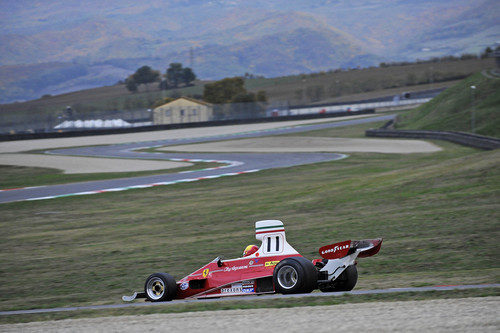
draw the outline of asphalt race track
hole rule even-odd
[[[373,122],[386,121],[392,119],[394,115],[385,115],[376,117],[364,118],[342,121],[287,127],[242,133],[172,140],[147,141],[121,144],[60,149],[56,151],[46,151],[50,154],[137,159],[147,159],[200,162],[216,162],[227,163],[225,167],[149,176],[85,182],[57,185],[33,187],[0,191],[0,203],[20,201],[39,200],[78,195],[85,195],[165,185],[209,179],[255,172],[266,169],[279,168],[330,161],[341,159],[347,155],[331,153],[167,153],[148,153],[134,151],[143,148],[206,142],[224,140],[260,137],[264,136],[294,133]]]
[[[12,315],[33,314],[87,310],[93,310],[112,309],[149,306],[166,305],[171,305],[198,302],[231,301],[244,301],[285,298],[321,297],[336,297],[344,295],[355,295],[378,294],[409,292],[442,291],[491,288],[499,288],[500,284],[482,284],[480,285],[466,285],[444,286],[421,287],[399,288],[364,290],[358,290],[347,292],[325,292],[327,293],[318,292],[306,294],[292,294],[286,295],[278,294],[247,296],[235,296],[222,298],[215,298],[199,300],[195,299],[175,300],[167,302],[146,302],[142,301],[131,303],[125,303],[119,304],[58,308],[21,310],[7,311],[0,312],[0,316]]]

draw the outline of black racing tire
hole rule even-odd
[[[350,265],[344,270],[336,280],[329,284],[323,284],[319,286],[320,291],[325,292],[331,292],[350,291],[354,288],[357,282],[358,276],[356,265]]]
[[[145,284],[144,288],[146,296],[149,301],[154,302],[169,301],[175,298],[177,291],[177,285],[175,279],[170,275],[166,273],[154,273],[147,278]]]
[[[276,292],[284,294],[308,293],[317,288],[317,281],[318,275],[317,270],[310,261],[302,257],[290,257],[279,262],[276,266],[273,273],[273,281]]]

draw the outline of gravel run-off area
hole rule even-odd
[[[314,137],[299,136],[295,137],[274,136],[272,137],[256,138],[236,140],[220,141],[206,143],[171,146],[161,149],[167,151],[212,152],[286,152],[364,152],[387,153],[397,153],[401,154],[414,153],[423,153],[436,152],[441,150],[441,148],[431,143],[420,140],[376,139],[346,138]]]
[[[109,158],[79,157],[73,156],[60,156],[36,154],[0,154],[0,165],[12,165],[34,167],[51,168],[63,170],[64,174],[89,173],[128,172],[134,172],[148,170],[161,170],[191,166],[193,163],[181,162],[140,160]]]
[[[484,297],[479,298],[445,299],[418,301],[377,302],[323,306],[212,311],[146,315],[76,319],[18,324],[0,325],[0,332],[151,332],[277,332],[407,332],[498,332],[500,328],[500,297]]]

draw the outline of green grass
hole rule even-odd
[[[182,171],[195,170],[219,166],[222,164],[216,163],[195,162],[192,166],[161,170],[133,172],[88,173],[76,174],[64,174],[62,170],[49,168],[28,167],[18,166],[0,165],[0,189],[16,188],[20,187],[35,186],[50,185],[89,181],[111,179],[124,178],[154,175],[169,173],[174,173]]]
[[[397,129],[445,130],[471,132],[471,113],[475,112],[475,127],[476,133],[491,136],[500,137],[500,116],[499,112],[500,98],[500,79],[494,79],[485,77],[481,73],[477,73],[448,89],[429,102],[401,116],[397,123]],[[475,90],[471,89],[471,86],[476,86]]]
[[[498,166],[500,151],[482,151],[440,142],[443,151],[430,154],[353,154],[345,160],[289,168],[263,171],[258,173],[155,188],[103,194],[85,197],[4,204],[0,205],[0,276],[0,310],[117,303],[122,295],[141,288],[147,275],[156,271],[167,271],[179,279],[219,255],[229,258],[239,256],[247,244],[255,243],[252,224],[259,219],[282,219],[286,226],[288,241],[307,258],[318,258],[317,247],[333,242],[348,239],[383,237],[385,241],[379,254],[374,257],[360,260],[358,289],[467,283],[499,283],[500,267],[498,237],[500,173]]]
[[[432,299],[453,299],[471,297],[477,297],[500,296],[500,288],[485,288],[483,289],[455,290],[451,291],[407,292],[388,294],[358,295],[347,295],[327,297],[313,297],[259,300],[260,299],[236,300],[226,299],[213,302],[205,302],[202,300],[196,302],[172,305],[164,305],[145,307],[118,309],[94,310],[82,310],[75,312],[63,312],[39,314],[17,315],[0,317],[0,323],[4,324],[37,321],[57,320],[93,317],[134,315],[143,315],[159,313],[175,313],[209,311],[243,309],[266,308],[288,308],[308,306],[324,306],[351,303],[378,302],[407,301],[418,301]]]

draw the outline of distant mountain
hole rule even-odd
[[[496,0],[314,0],[252,0],[152,0],[139,2],[134,0],[19,0],[0,2],[0,103],[36,98],[42,95],[66,92],[83,88],[114,84],[141,66],[147,64],[164,71],[170,62],[182,62],[189,67],[191,48],[194,56],[193,69],[200,78],[212,79],[249,73],[267,76],[273,76],[348,67],[375,65],[382,61],[407,60],[467,52],[476,52],[500,40],[500,28],[497,17],[500,10],[500,2]],[[18,69],[19,75],[11,75]]]
[[[476,53],[493,44],[500,44],[500,2],[495,0],[490,0],[482,2],[473,2],[472,5],[460,7],[463,10],[454,9],[451,14],[439,19],[439,15],[433,15],[440,24],[433,25],[417,34],[416,34],[412,43],[408,45],[406,50],[400,50],[402,55],[409,58],[421,58],[433,56],[440,56],[444,54],[451,54]]]
[[[240,75],[246,72],[268,76],[281,76],[289,74],[309,73],[313,71],[318,71],[344,67],[355,67],[359,65],[368,65],[379,63],[382,58],[369,53],[354,41],[349,39],[337,32],[325,29],[319,30],[300,27],[292,31],[272,34],[226,46],[214,45],[194,49],[196,72],[201,72],[206,77],[214,78],[235,75]],[[186,51],[167,55],[167,59],[179,59],[185,63],[189,63],[189,52]]]

